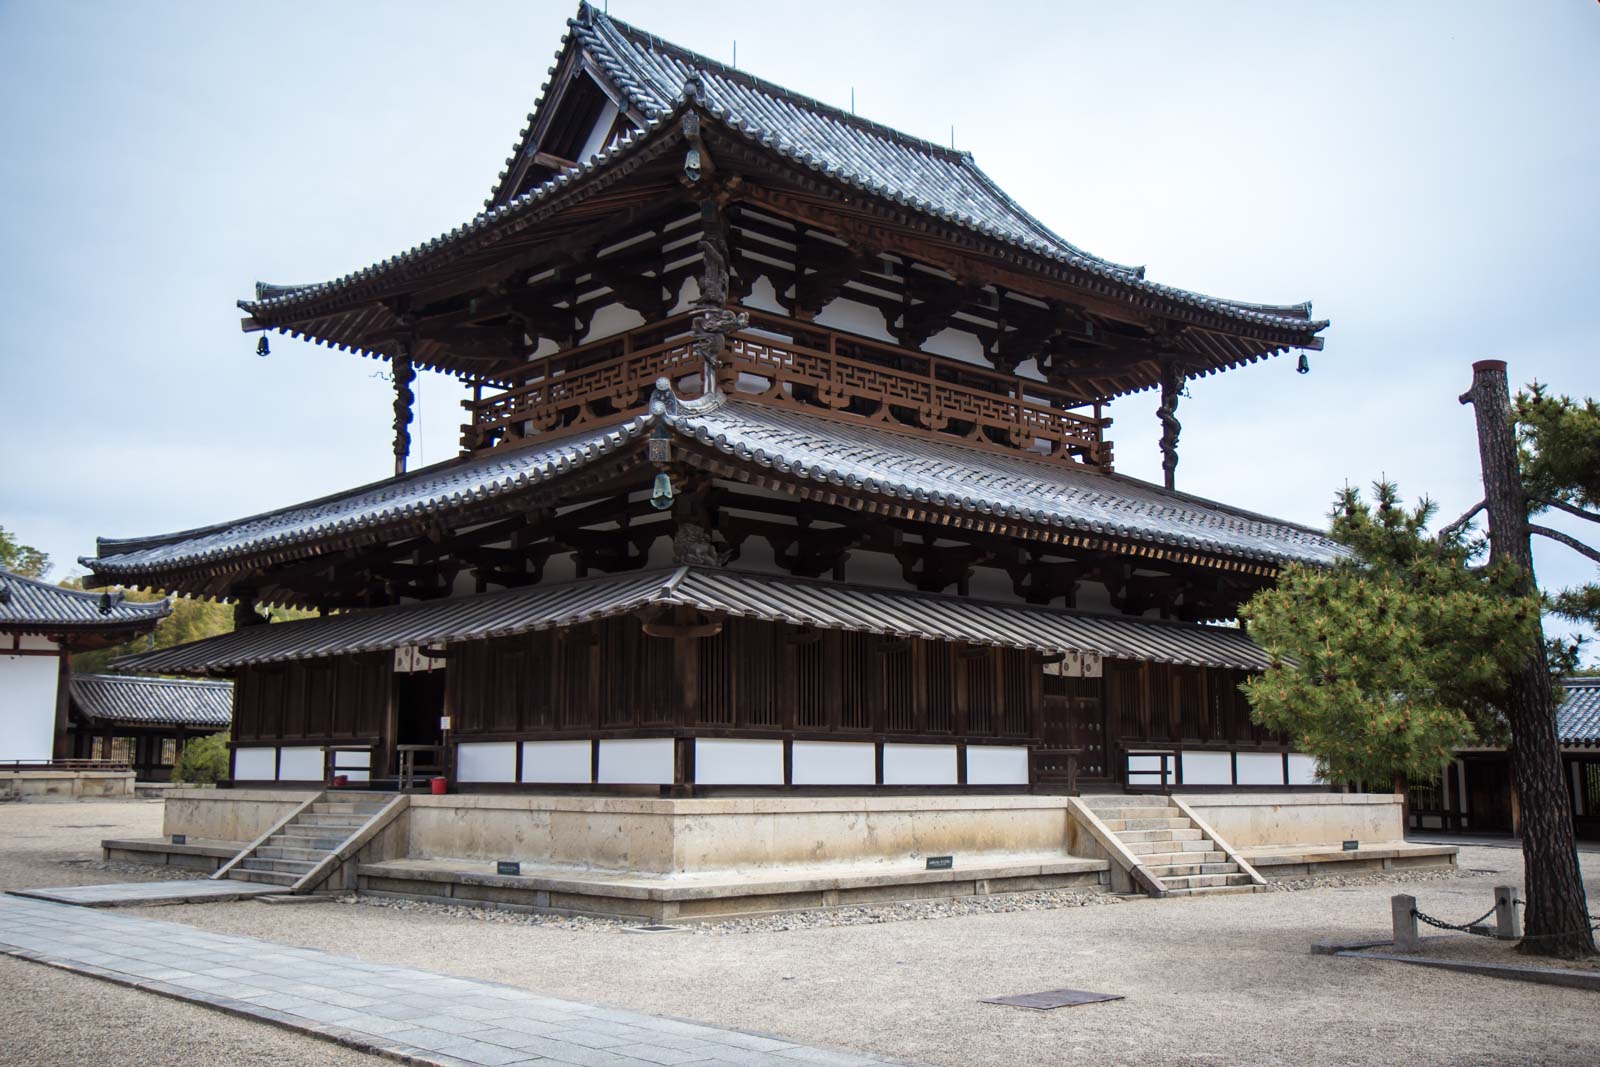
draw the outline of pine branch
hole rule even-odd
[[[1559,500],[1539,497],[1530,497],[1530,502],[1537,505],[1554,508],[1595,523],[1600,523],[1600,515],[1577,506]]]
[[[1593,548],[1566,534],[1546,527],[1530,523],[1528,527],[1529,533],[1541,535],[1564,544],[1595,562],[1600,564],[1600,549]]]
[[[1487,501],[1480,501],[1453,522],[1440,529],[1438,537],[1441,541],[1448,536],[1460,531],[1479,512],[1485,509]]]

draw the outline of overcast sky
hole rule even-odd
[[[1475,358],[1505,358],[1514,384],[1539,379],[1571,394],[1600,394],[1594,342],[1600,223],[1600,5],[1590,2],[1393,4],[810,3],[613,1],[611,13],[686,46],[742,68],[845,107],[915,134],[967,148],[1003,187],[1071,242],[1114,261],[1147,264],[1151,279],[1245,301],[1312,301],[1333,323],[1307,377],[1295,374],[1293,356],[1196,382],[1182,408],[1181,488],[1289,519],[1321,524],[1336,487],[1389,475],[1409,494],[1430,493],[1450,519],[1481,496],[1471,409],[1457,404]],[[389,389],[374,361],[273,335],[271,357],[259,360],[234,304],[254,283],[326,280],[406,249],[475,215],[533,104],[575,2],[219,4],[0,2],[0,442],[0,524],[53,555],[62,578],[101,536],[147,535],[223,520],[372,481],[390,472]],[[1119,470],[1160,480],[1153,396],[1113,405]],[[423,375],[419,465],[453,455],[462,413],[453,381]],[[1536,546],[1544,585],[1587,579],[1594,568],[1559,545]]]

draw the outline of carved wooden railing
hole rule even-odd
[[[952,359],[917,352],[765,312],[750,311],[750,327],[730,334],[717,377],[722,390],[756,401],[1005,452],[1018,452],[1106,469],[1112,466],[1112,445],[1103,435],[1111,420],[1068,410],[1078,399],[1042,383]],[[537,377],[491,396],[464,403],[473,419],[463,430],[463,449],[482,449],[555,432],[618,421],[643,409],[656,380],[664,375],[697,393],[699,366],[692,350],[691,314],[684,314],[528,364]]]

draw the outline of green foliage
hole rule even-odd
[[[1499,741],[1505,729],[1493,709],[1503,696],[1503,681],[1537,638],[1540,613],[1538,598],[1516,595],[1513,569],[1470,566],[1483,549],[1482,541],[1460,531],[1433,539],[1426,530],[1436,507],[1426,499],[1407,510],[1392,483],[1379,482],[1371,506],[1354,489],[1341,491],[1333,514],[1332,535],[1352,550],[1352,557],[1330,568],[1289,567],[1274,588],[1262,591],[1241,609],[1255,640],[1272,656],[1273,666],[1244,685],[1256,721],[1287,734],[1297,748],[1317,756],[1327,779],[1388,783],[1401,774],[1423,781],[1435,777],[1456,747]]]
[[[49,555],[34,547],[21,543],[1,525],[0,528],[0,568],[23,577],[38,579],[44,578],[52,567]]]
[[[229,734],[223,732],[210,735],[188,739],[173,769],[172,778],[174,782],[193,784],[212,784],[227,777],[229,762],[227,743]]]
[[[1537,381],[1516,396],[1514,405],[1521,471],[1524,484],[1531,496],[1555,499],[1582,507],[1600,508],[1600,406],[1591,398],[1580,403],[1566,396],[1553,396]]]

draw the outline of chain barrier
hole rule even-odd
[[[1414,908],[1412,913],[1420,922],[1438,929],[1461,932],[1502,941],[1539,941],[1563,938],[1582,932],[1582,929],[1552,934],[1512,936],[1501,934],[1496,930],[1480,925],[1495,915],[1498,907],[1492,907],[1483,916],[1464,924],[1453,924],[1424,913],[1420,909]],[[1600,923],[1594,915],[1589,915],[1592,925],[1588,928],[1591,933],[1600,929]],[[1525,902],[1518,900],[1518,905],[1525,907]]]

